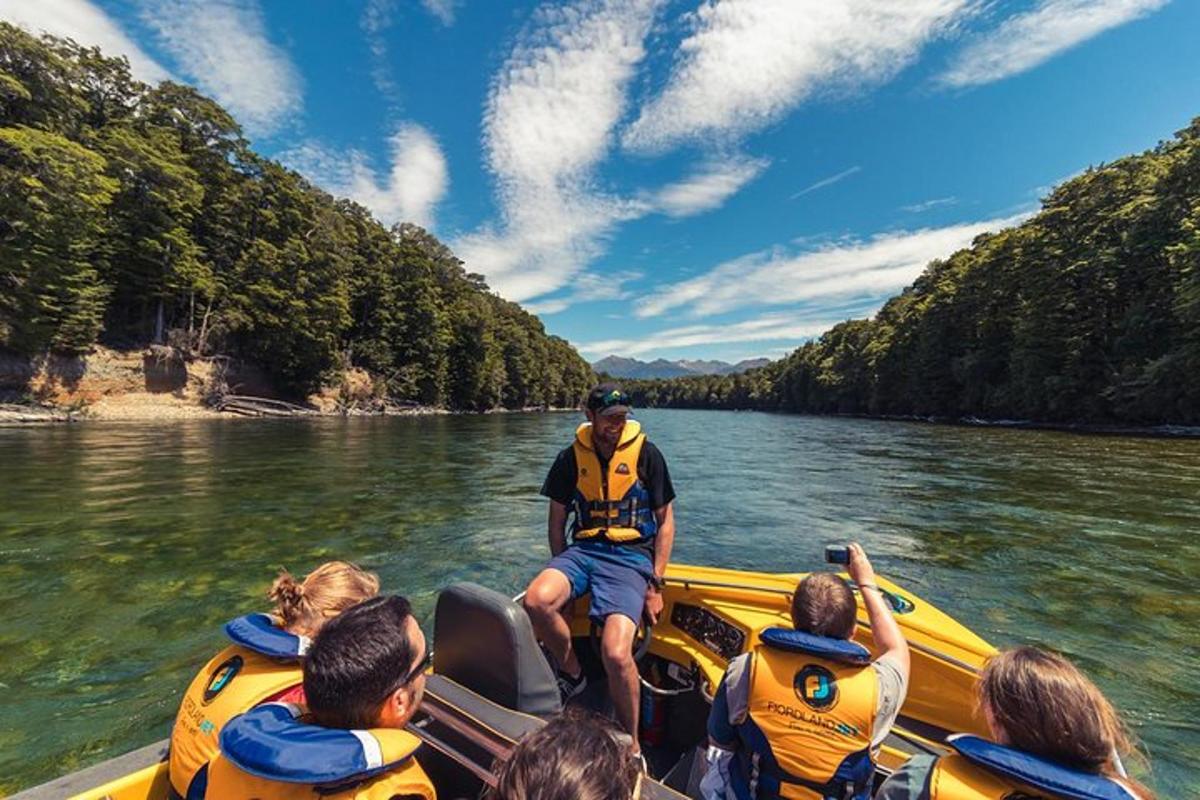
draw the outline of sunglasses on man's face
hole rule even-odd
[[[432,649],[427,649],[424,656],[405,676],[399,685],[406,685],[414,680],[429,668],[433,660],[433,653]]]

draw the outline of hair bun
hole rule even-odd
[[[277,603],[286,612],[290,608],[298,606],[304,599],[304,586],[297,582],[287,570],[282,570],[279,576],[274,582],[269,593],[269,598]]]

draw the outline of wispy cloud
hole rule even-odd
[[[700,324],[670,328],[635,338],[616,338],[583,343],[577,346],[583,353],[595,356],[617,353],[623,356],[630,357],[662,350],[745,342],[792,342],[798,344],[804,340],[821,334],[841,320],[825,318],[805,318],[789,313],[778,313],[731,324]]]
[[[143,0],[141,18],[159,34],[163,47],[196,84],[226,107],[251,134],[266,135],[277,131],[303,107],[301,77],[286,52],[268,39],[261,9],[253,0]]]
[[[458,239],[452,246],[471,269],[485,274],[490,284],[508,298],[519,301],[546,294],[563,286],[600,252],[604,239],[618,222],[646,213],[642,204],[605,195],[594,187],[593,170],[611,148],[612,130],[625,110],[627,85],[645,54],[644,43],[658,5],[657,0],[582,0],[567,6],[544,5],[535,13],[532,25],[524,31],[493,82],[484,113],[484,141],[487,163],[498,184],[502,220]]]
[[[624,146],[637,151],[659,151],[690,139],[732,139],[765,126],[823,88],[853,89],[887,80],[912,61],[924,45],[952,25],[956,17],[973,6],[972,0],[810,0],[708,0],[686,18],[692,30],[680,45],[667,85],[642,110],[623,135]]]
[[[626,287],[627,283],[641,279],[643,273],[632,271],[621,271],[601,274],[584,272],[578,275],[572,281],[572,291],[561,297],[555,297],[524,304],[525,309],[537,315],[549,315],[559,313],[576,304],[588,302],[623,300],[632,296],[632,292]]]
[[[836,174],[820,180],[793,194],[788,198],[793,200],[817,190],[827,187],[836,183],[861,171],[861,166],[856,165]]]
[[[944,206],[951,206],[957,204],[958,199],[952,195],[947,197],[937,198],[909,205],[902,206],[901,210],[911,213],[922,213],[931,209]]]
[[[367,156],[359,150],[336,150],[311,142],[280,154],[278,158],[333,194],[354,199],[368,208],[384,223],[413,222],[427,228],[433,228],[435,208],[448,188],[448,172],[444,155],[435,138],[421,126],[409,123],[400,126],[389,139],[391,170],[382,177],[373,169]]]
[[[82,45],[99,47],[106,56],[113,57],[125,56],[129,60],[132,73],[137,79],[153,84],[170,77],[169,72],[138,47],[106,13],[87,0],[36,0],[32,2],[19,2],[9,0],[0,4],[0,18],[34,33],[48,33],[56,36],[70,38]]]
[[[427,11],[438,19],[444,26],[449,26],[454,25],[457,9],[461,2],[460,0],[421,0],[422,4]]]
[[[368,0],[359,19],[359,25],[365,36],[371,56],[372,67],[371,72],[372,80],[379,91],[393,104],[399,103],[399,89],[392,77],[391,69],[387,62],[388,48],[385,33],[392,27],[395,8],[395,0]]]
[[[952,87],[967,87],[996,81],[1030,70],[1061,52],[1077,45],[1107,30],[1147,15],[1165,6],[1170,0],[1040,0],[1032,10],[1009,17],[995,29],[967,45],[956,57],[949,68],[939,79],[942,84]]]
[[[677,183],[671,184],[657,191],[650,200],[650,206],[668,216],[678,218],[690,216],[720,207],[730,197],[763,172],[770,163],[768,159],[739,156],[708,162],[692,175]]]
[[[781,305],[799,302],[863,296],[882,296],[908,285],[933,259],[945,257],[967,245],[980,233],[999,230],[1021,221],[1025,215],[930,229],[882,234],[865,241],[851,239],[817,249],[794,252],[781,247],[753,253],[724,263],[694,279],[658,287],[636,304],[636,316],[651,317],[675,308],[687,307],[697,315],[717,314],[744,307]]]

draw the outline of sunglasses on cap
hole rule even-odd
[[[588,405],[591,410],[600,410],[610,408],[614,406],[621,405],[626,406],[631,405],[631,400],[629,396],[620,390],[613,390],[597,398],[591,398]]]

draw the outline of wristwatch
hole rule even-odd
[[[649,578],[649,584],[655,587],[656,590],[660,591],[664,588],[665,584],[665,578],[655,575]]]

